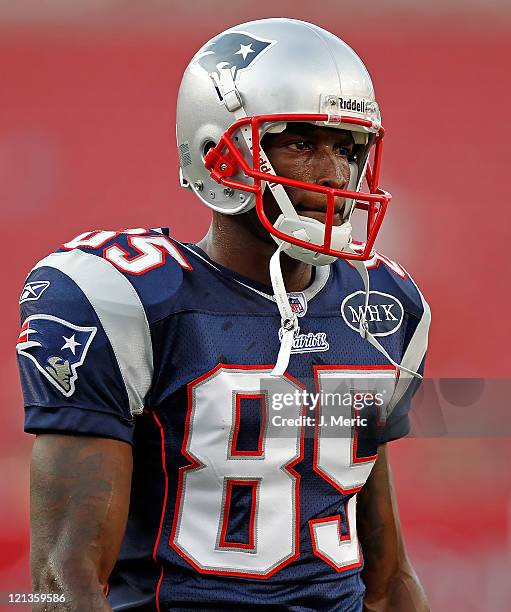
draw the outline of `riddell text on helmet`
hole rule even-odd
[[[362,113],[366,113],[366,104],[364,100],[350,99],[346,100],[341,97],[339,100],[339,105],[341,110],[349,110]]]

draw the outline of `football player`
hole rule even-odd
[[[407,434],[410,399],[422,376],[430,317],[429,307],[406,270],[372,249],[391,196],[378,186],[384,132],[370,77],[360,58],[342,40],[313,24],[285,19],[267,19],[233,27],[204,44],[186,69],[178,95],[177,132],[182,184],[213,210],[210,230],[198,244],[179,244],[166,229],[98,230],[81,234],[38,263],[31,272],[21,298],[22,328],[17,346],[25,406],[25,431],[36,434],[31,471],[31,561],[34,591],[62,593],[67,602],[55,604],[57,610],[157,610],[420,611],[428,610],[426,598],[405,551],[385,445]],[[354,211],[365,217],[365,241],[354,243],[351,222]]]

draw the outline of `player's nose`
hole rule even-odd
[[[347,158],[340,157],[329,151],[325,151],[320,155],[318,155],[316,166],[316,184],[327,187],[338,189],[345,189],[349,183],[350,170]]]

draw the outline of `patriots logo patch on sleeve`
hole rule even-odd
[[[27,318],[22,327],[16,347],[17,353],[26,357],[33,361],[37,368],[53,386],[57,388],[65,397],[69,397],[75,392],[75,383],[78,377],[77,370],[84,362],[89,348],[97,331],[97,327],[81,327],[52,315],[38,314]]]
[[[236,81],[237,73],[246,69],[264,52],[278,41],[261,39],[244,32],[229,32],[218,38],[203,50],[194,61],[210,75],[215,73],[218,75],[220,69],[228,68],[232,70],[233,77]]]

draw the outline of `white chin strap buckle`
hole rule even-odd
[[[285,333],[293,331],[294,333],[298,328],[298,323],[296,315],[292,317],[294,318],[286,319],[282,320],[281,327],[282,329]]]
[[[276,364],[271,373],[271,375],[280,376],[284,374],[287,369],[293,345],[295,333],[298,331],[298,323],[297,316],[293,315],[292,317],[286,318],[281,320],[281,344]]]
[[[288,235],[304,241],[309,242],[311,246],[324,244],[325,234],[325,224],[316,219],[303,216],[298,216],[295,218],[290,218],[282,213],[274,224],[274,228]],[[312,265],[326,265],[331,263],[338,258],[330,255],[324,255],[313,250],[287,243],[285,253],[291,257]],[[352,225],[347,221],[341,225],[332,227],[331,244],[332,249],[338,251],[342,251],[351,243]],[[274,236],[274,240],[280,245],[283,241]]]

